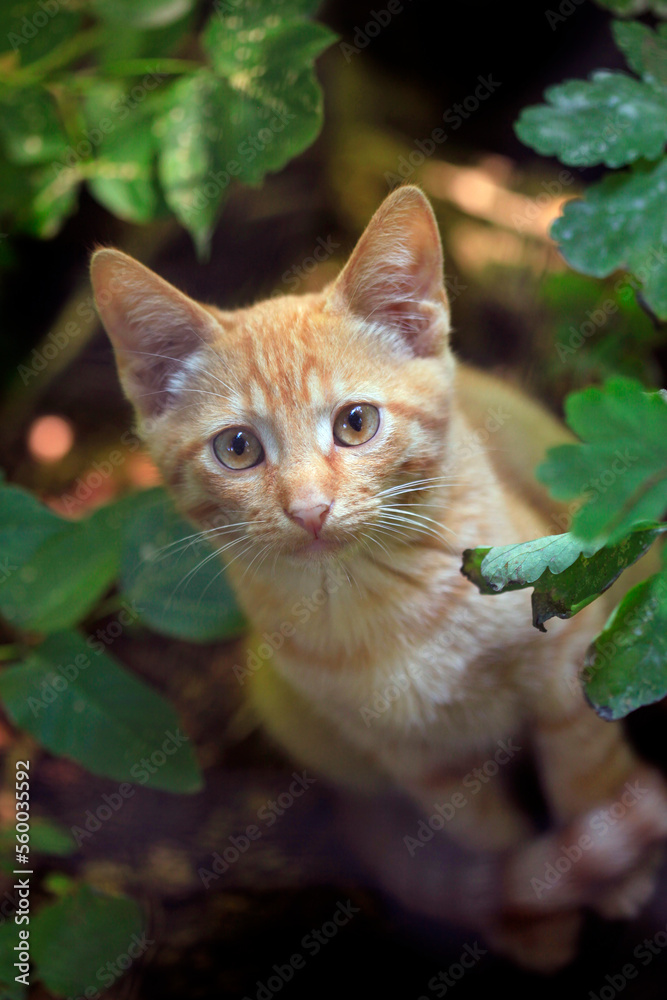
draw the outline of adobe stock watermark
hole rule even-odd
[[[579,836],[575,844],[560,846],[561,854],[552,862],[547,862],[541,877],[534,876],[530,880],[530,885],[538,899],[560,882],[563,876],[569,873],[585,854],[596,846],[596,838],[604,837],[650,789],[641,787],[639,780],[633,783],[627,782],[618,801],[606,808],[599,810],[592,815],[589,821],[590,834],[586,833]]]
[[[390,189],[403,184],[434,152],[448,140],[449,132],[437,126],[427,137],[414,140],[413,144],[416,148],[406,155],[400,154],[395,171],[385,171],[384,178]],[[443,112],[442,117],[443,123],[449,126],[450,132],[455,132],[479,109],[480,105],[495,93],[503,84],[499,81],[494,80],[491,73],[486,76],[477,76],[478,83],[473,92]]]
[[[568,362],[584,344],[586,340],[595,335],[607,322],[610,317],[620,310],[614,298],[608,297],[597,309],[585,311],[586,319],[577,327],[570,325],[569,329],[570,337],[565,341],[560,340],[555,344],[559,359],[563,363]],[[644,259],[632,273],[617,279],[613,287],[613,294],[622,300],[630,298],[633,293],[641,290],[654,270],[667,262],[667,246],[661,244],[651,247]]]
[[[38,9],[30,17],[24,16],[17,26],[17,31],[8,32],[7,39],[13,51],[18,51],[24,45],[36,37],[40,30],[48,25],[61,9],[69,7],[71,0],[38,0],[37,5]]]
[[[567,513],[552,515],[552,525],[556,527],[555,533],[569,530],[571,518],[579,508],[581,498],[589,505],[604,496],[615,482],[629,470],[639,459],[639,455],[633,453],[629,447],[615,449],[612,463],[605,469],[582,485],[578,492],[579,500],[572,501],[568,506]]]
[[[421,818],[417,824],[416,834],[403,836],[403,841],[410,856],[414,857],[417,850],[432,840],[436,832],[442,831],[447,823],[451,821],[460,810],[464,809],[472,797],[478,794],[486,784],[496,776],[502,767],[509,763],[522,748],[509,740],[498,740],[496,753],[479,767],[474,768],[464,776],[460,784],[470,794],[466,795],[461,789],[453,792],[447,800],[441,803],[434,803],[434,813],[425,820]]]
[[[587,658],[585,664],[577,677],[568,677],[568,687],[574,692],[580,692],[582,684],[586,685],[591,682],[597,673],[607,665],[620,649],[627,647],[629,633],[641,628],[663,605],[667,586],[667,581],[660,575],[653,583],[650,597],[642,605],[641,614],[631,609],[626,612],[621,620],[617,614],[615,621],[615,631],[602,642],[597,641],[592,656]]]
[[[149,948],[155,945],[155,940],[149,939],[145,933],[139,935],[135,933],[131,938],[126,951],[101,965],[94,976],[100,986],[92,985],[88,986],[79,997],[70,996],[66,1000],[96,1000],[123,975],[128,971],[132,964],[145,954]]]
[[[281,283],[288,285],[290,292],[295,292],[309,275],[313,273],[319,263],[323,263],[331,257],[341,244],[336,242],[330,234],[326,239],[318,236],[311,254],[305,257],[300,263],[292,266],[281,275]],[[277,289],[275,294],[280,294],[281,290]]]
[[[79,676],[81,672],[89,668],[94,662],[87,653],[76,653],[71,662],[57,665],[40,685],[40,697],[28,696],[27,703],[34,717],[38,717],[41,712],[46,710]],[[127,626],[137,621],[143,610],[133,602],[124,599],[116,618],[103,628],[99,628],[85,639],[87,644],[93,654],[99,655],[119,637]]]
[[[547,21],[552,31],[555,31],[559,25],[567,20],[586,0],[562,0],[557,10],[548,9],[544,12]]]
[[[641,971],[633,962],[627,962],[618,973],[605,975],[605,984],[596,991],[589,990],[588,1000],[613,1000],[627,986],[628,982],[637,978]],[[665,929],[659,930],[650,938],[646,938],[634,948],[633,957],[644,967],[650,965],[657,956],[664,952],[667,947],[667,925]]]
[[[234,664],[233,672],[241,686],[258,670],[281,649],[286,640],[295,635],[299,625],[303,626],[326,604],[329,598],[348,582],[348,578],[340,567],[327,564],[325,568],[325,579],[321,587],[317,588],[311,595],[303,597],[293,604],[290,617],[285,619],[275,632],[263,632],[261,637],[263,641],[255,648],[249,648],[246,652],[246,664]]]
[[[210,867],[200,867],[197,872],[205,889],[225,874],[250,848],[252,843],[258,841],[266,830],[274,826],[292,806],[317,780],[304,770],[300,774],[294,771],[292,775],[293,780],[287,789],[276,796],[276,799],[269,799],[255,812],[259,823],[249,824],[241,834],[231,835],[227,838],[228,843],[219,851],[214,852],[211,858]]]
[[[300,941],[302,951],[296,951],[284,963],[274,963],[271,969],[271,973],[266,980],[257,980],[253,997],[246,995],[241,1000],[273,1000],[294,977],[296,973],[306,967],[307,957],[316,957],[338,934],[361,910],[349,900],[339,901],[330,919],[325,921],[319,928],[312,928]]]
[[[72,169],[82,160],[88,160],[95,149],[103,143],[106,137],[115,131],[119,123],[124,121],[166,77],[164,74],[152,73],[146,75],[127,92],[111,101],[109,108],[109,114],[102,117],[95,127],[83,129],[83,138],[79,140],[75,146],[69,145],[63,154],[52,162],[52,168],[57,178],[64,170]]]
[[[517,232],[521,233],[538,219],[545,210],[552,205],[555,199],[563,195],[567,189],[575,182],[575,177],[569,170],[561,170],[556,180],[542,181],[540,185],[543,190],[534,197],[525,199],[529,202],[522,213],[512,212],[511,221]]]
[[[369,20],[362,26],[355,26],[352,43],[343,41],[339,43],[339,48],[345,59],[349,63],[355,55],[360,54],[391,22],[395,16],[404,12],[405,6],[402,0],[389,0],[386,6],[378,11],[374,10],[369,11]]]
[[[398,700],[415,687],[415,683],[418,679],[418,675],[411,675],[404,671],[398,671],[386,678],[386,683],[375,689],[369,699],[359,707],[359,713],[367,729],[389,711]],[[448,628],[439,638],[439,650],[444,644],[448,644],[452,639],[456,639],[457,633],[453,627],[474,627],[474,616],[469,609],[464,608],[448,619]]]
[[[429,980],[427,987],[430,993],[436,997],[441,998],[446,996],[449,990],[453,988],[464,976],[466,972],[473,968],[489,952],[481,946],[476,940],[473,944],[465,944],[457,962],[452,963],[446,970],[440,970]],[[422,994],[416,1000],[431,1000],[431,997]]]
[[[167,729],[163,734],[165,738],[159,746],[147,756],[142,758],[130,767],[129,774],[135,783],[124,782],[120,784],[115,792],[102,794],[100,804],[94,809],[86,810],[82,826],[78,825],[71,826],[70,831],[79,847],[101,829],[104,823],[117,814],[127,800],[135,795],[138,786],[147,784],[151,776],[158,772],[179,750],[184,744],[189,742],[189,737],[178,728],[173,732]]]
[[[284,130],[288,124],[297,118],[295,114],[284,108],[276,112],[271,119],[255,133],[248,133],[238,145],[235,156],[231,158],[219,170],[209,170],[205,177],[189,192],[189,200],[183,209],[187,221],[191,221],[213,201],[219,199],[232,180],[242,174],[244,163],[249,164],[274,141],[276,136]],[[177,121],[179,115],[184,113],[182,108],[174,108],[170,113]]]

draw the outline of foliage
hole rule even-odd
[[[462,571],[485,595],[532,587],[533,625],[544,632],[544,622],[553,617],[570,618],[589,604],[610,587],[625,569],[641,558],[659,535],[667,528],[659,524],[633,528],[618,544],[608,545],[598,542],[583,542],[571,533],[548,536],[525,543],[465,551]]]
[[[667,509],[667,400],[662,392],[647,393],[633,380],[611,379],[603,388],[593,387],[568,397],[566,408],[569,425],[582,439],[582,443],[553,447],[537,474],[558,498],[583,498],[583,502],[574,514],[572,532],[513,545],[465,550],[462,571],[485,595],[532,587],[533,624],[544,632],[544,622],[552,617],[571,618],[607,590],[625,569],[638,560],[667,529],[660,519]],[[655,575],[631,589],[590,647],[582,677],[586,696],[604,718],[616,718],[667,694],[667,574]]]
[[[127,897],[113,896],[98,892],[86,885],[70,885],[60,898],[41,907],[38,913],[30,917],[30,952],[37,978],[56,996],[83,996],[85,991],[95,989],[97,996],[118,977],[120,968],[127,968],[125,956],[130,960],[145,951],[144,916],[138,904]],[[0,980],[2,995],[13,1000],[19,1000],[28,993],[15,979],[16,946],[18,939],[18,929],[13,921],[6,921],[0,929]],[[115,964],[120,957],[122,965]]]
[[[76,208],[82,184],[109,211],[128,222],[145,223],[172,211],[191,234],[201,255],[206,256],[213,229],[231,182],[258,184],[268,171],[277,171],[315,139],[322,122],[322,95],[313,70],[314,60],[335,38],[328,29],[309,20],[319,0],[216,0],[213,12],[200,32],[197,0],[82,0],[67,10],[56,0],[7,0],[0,12],[0,93],[0,145],[6,157],[0,165],[0,217],[7,216],[11,228],[45,238],[53,236]]]
[[[0,612],[17,634],[17,644],[8,651],[18,661],[0,674],[0,698],[11,719],[49,750],[69,757],[95,773],[123,781],[137,780],[132,771],[142,758],[159,749],[167,736],[181,726],[175,711],[163,697],[123,668],[107,650],[115,631],[93,628],[103,610],[98,604],[119,576],[121,589],[112,603],[127,627],[142,621],[166,635],[202,642],[239,635],[244,622],[211,548],[193,536],[190,526],[177,515],[163,491],[156,489],[124,498],[77,522],[64,520],[19,487],[1,485],[0,490],[0,540],[8,556],[4,578],[0,584]],[[146,784],[176,792],[195,791],[201,783],[191,746],[185,743],[145,780]],[[73,727],[73,716],[82,722]]]
[[[581,272],[602,278],[624,267],[640,279],[646,303],[659,318],[667,320],[667,222],[662,208],[667,187],[667,159],[665,155],[667,111],[667,24],[654,30],[640,23],[616,21],[613,25],[614,40],[636,75],[599,71],[588,81],[570,81],[546,91],[547,104],[524,109],[515,126],[520,139],[541,154],[555,155],[566,164],[584,168],[600,164],[613,168],[630,167],[609,175],[588,189],[584,198],[569,201],[551,231],[568,263]]]

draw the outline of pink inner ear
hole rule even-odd
[[[166,389],[173,376],[184,370],[183,361],[205,348],[215,334],[217,326],[212,316],[194,301],[130,257],[116,250],[102,250],[95,254],[91,266],[91,277],[100,318],[113,344],[126,393],[140,411],[153,413],[163,410],[172,400]]]
[[[421,191],[413,187],[400,188],[387,198],[369,224],[333,289],[332,305],[351,311],[366,322],[381,325],[399,335],[412,353],[426,356],[439,353],[444,343],[449,327],[449,312],[443,280],[443,260],[438,228],[431,209]]]

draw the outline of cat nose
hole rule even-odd
[[[320,504],[309,507],[295,506],[290,507],[286,512],[290,518],[311,534],[317,539],[326,518],[331,508],[331,504]]]

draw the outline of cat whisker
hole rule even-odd
[[[181,586],[186,586],[189,580],[206,564],[220,555],[229,548],[248,538],[243,535],[238,538],[232,540],[220,548],[216,548],[203,559],[193,568],[186,574],[176,587],[169,600],[168,604]]]
[[[447,547],[452,549],[452,543],[442,534],[430,525],[423,524],[416,520],[406,518],[391,514],[386,514],[378,520],[380,524],[402,524],[419,533],[430,536],[444,542]]]
[[[413,511],[405,510],[394,505],[380,506],[381,510],[391,509],[392,512],[398,514],[403,514],[412,519],[418,519],[429,522],[457,537],[457,534],[452,529],[436,520],[425,515],[420,515]]]
[[[141,351],[134,349],[123,349],[123,353],[140,355],[163,359],[181,364],[187,368],[191,367],[192,361],[192,357],[184,358],[178,358],[152,352]],[[199,371],[210,376],[231,392],[234,390],[230,386],[207,369],[197,365]]]

